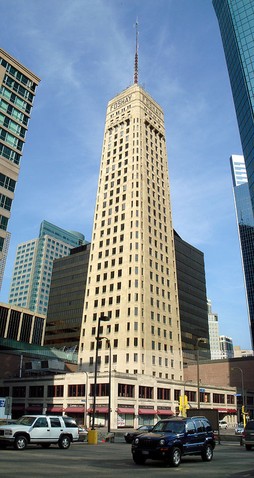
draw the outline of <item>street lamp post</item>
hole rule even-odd
[[[112,365],[111,356],[111,344],[109,339],[107,339],[107,343],[109,350],[109,387],[108,404],[108,409],[109,407],[108,414],[108,433],[110,433],[111,429],[111,369]]]
[[[107,346],[109,350],[109,382],[108,401],[108,433],[110,433],[111,427],[111,369],[112,365],[111,354],[111,344],[109,339],[107,338],[109,337],[99,337],[99,340],[105,339],[106,341]]]
[[[86,379],[85,394],[85,400],[82,400],[83,403],[84,401],[84,425],[86,429],[87,427],[87,416],[88,400],[88,373],[86,372],[83,373],[86,375]]]
[[[94,385],[93,404],[92,422],[92,426],[91,429],[94,430],[95,428],[95,420],[96,402],[96,395],[97,381],[98,361],[99,339],[100,341],[100,323],[105,321],[109,321],[111,319],[110,318],[105,316],[101,316],[98,320],[97,334],[96,337],[96,346],[95,365]]]
[[[245,399],[244,382],[244,376],[242,368],[238,367],[231,367],[231,370],[239,370],[241,374],[241,379],[242,397],[242,406],[243,404],[242,411],[244,427],[246,424],[245,405]]]
[[[197,408],[200,409],[200,384],[199,367],[199,343],[208,343],[208,341],[206,338],[200,337],[198,337],[196,342],[197,358],[197,396]]]

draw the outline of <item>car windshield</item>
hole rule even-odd
[[[154,427],[152,431],[155,432],[164,432],[176,434],[184,432],[185,426],[184,422],[171,420],[167,422],[163,422],[163,421],[157,423]]]
[[[35,416],[23,416],[25,417],[21,417],[18,421],[17,419],[16,424],[27,426],[31,426],[34,422],[36,418]]]

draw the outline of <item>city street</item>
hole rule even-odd
[[[216,447],[213,461],[209,463],[203,463],[200,457],[184,457],[179,468],[170,468],[158,462],[148,461],[145,465],[139,466],[135,465],[132,460],[130,445],[123,443],[100,443],[96,445],[89,445],[85,443],[72,444],[69,449],[65,451],[53,446],[46,450],[36,446],[31,446],[23,451],[17,451],[11,448],[4,450],[0,450],[0,464],[1,474],[4,478],[29,477],[37,478],[48,477],[60,477],[64,478],[81,477],[118,477],[162,478],[170,476],[170,478],[181,477],[195,478],[198,476],[220,478],[250,478],[254,476],[254,450],[248,452],[237,443],[224,442]]]

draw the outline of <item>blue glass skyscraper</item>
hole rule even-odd
[[[248,182],[253,212],[254,210],[254,0],[213,0],[213,5],[218,19],[224,50],[231,86],[236,113],[248,179]]]
[[[244,160],[243,156],[233,155],[230,159],[231,169],[233,181],[233,187],[239,235],[243,267],[247,301],[248,312],[251,332],[252,346],[254,345],[254,219],[250,197]]]

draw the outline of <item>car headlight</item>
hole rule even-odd
[[[134,442],[136,445],[139,444],[139,438],[138,437],[134,439]]]
[[[5,436],[12,436],[12,430],[5,430]]]
[[[165,439],[161,439],[159,442],[160,445],[163,446],[164,446],[166,442]]]

